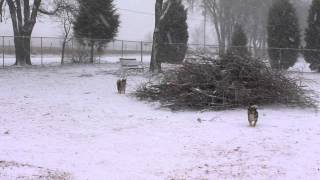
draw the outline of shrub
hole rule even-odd
[[[250,54],[248,50],[247,44],[248,42],[247,37],[241,25],[235,25],[233,33],[231,42],[231,46],[230,46],[228,51],[231,53],[233,53],[242,56],[247,56]]]
[[[304,53],[305,60],[309,63],[310,63],[310,69],[312,70],[316,70],[320,71],[320,19],[319,15],[320,9],[320,1],[318,0],[313,0],[311,6],[309,10],[308,23],[308,28],[307,28],[305,33],[306,49],[314,49],[312,50],[306,50]]]
[[[184,60],[186,52],[187,52],[188,34],[187,15],[187,11],[181,1],[182,0],[174,0],[171,5],[167,13],[168,13],[164,20],[160,24],[160,29],[159,27],[161,39],[162,44],[160,44],[159,49],[158,59],[162,62],[175,64],[180,63]],[[166,2],[163,9],[166,9],[166,6],[168,6],[168,2]]]
[[[267,31],[268,29],[268,41],[270,61],[272,68],[279,69],[283,69],[285,70],[291,67],[296,63],[298,56],[299,52],[294,49],[298,49],[300,45],[300,33],[298,20],[295,9],[291,3],[287,0],[276,0],[269,12]],[[280,48],[284,49],[286,50],[280,50]]]

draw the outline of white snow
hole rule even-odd
[[[32,58],[32,64],[35,65],[53,66],[60,65],[61,61],[61,59],[56,55],[46,55],[42,57],[39,55],[38,55],[30,57]],[[103,56],[99,56],[95,57],[95,63],[99,64],[102,63],[115,63],[119,62],[119,58],[122,56],[116,55],[105,55]],[[15,62],[15,56],[9,55],[5,55],[4,58],[0,55],[0,69],[3,65],[6,66],[12,66]],[[141,55],[135,54],[124,54],[123,58],[135,58],[139,62],[145,63],[149,63],[150,61],[150,55],[143,55],[141,59]],[[67,56],[65,59],[66,62],[70,62],[72,58]]]
[[[282,107],[260,107],[259,112],[259,120],[256,128],[248,128],[247,113],[245,109],[216,112],[171,112],[165,109],[159,109],[157,103],[140,102],[130,95],[118,95],[115,88],[119,64],[108,63],[99,65],[72,65],[48,67],[16,68],[0,69],[0,162],[6,162],[7,166],[0,166],[0,179],[7,180],[15,179],[22,172],[26,179],[36,179],[42,171],[36,170],[40,168],[52,172],[67,173],[66,179],[86,180],[111,179],[121,180],[184,179],[305,179],[320,179],[320,120],[318,112],[313,109],[305,109]],[[149,80],[145,77],[138,74],[128,77],[128,91],[132,92],[140,83]],[[314,73],[304,73],[304,77],[314,80],[309,82],[309,86],[320,93],[320,74]],[[21,165],[8,166],[14,162]]]
[[[310,64],[306,62],[304,58],[303,57],[299,57],[297,61],[293,67],[289,68],[289,71],[299,72],[310,73],[312,72],[310,68],[309,67]]]

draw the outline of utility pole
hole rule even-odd
[[[204,35],[203,39],[203,43],[204,49],[205,51],[206,45],[206,30],[207,16],[207,12],[205,7],[204,10],[204,30],[203,35]]]

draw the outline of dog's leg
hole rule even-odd
[[[254,128],[256,126],[258,119],[258,112],[256,110],[254,117]]]
[[[122,89],[124,95],[126,92],[126,85],[127,81],[128,80],[124,79],[122,81]]]
[[[248,119],[250,128],[251,127],[253,126],[253,117],[251,113],[248,113]]]
[[[117,88],[118,94],[121,94],[121,81],[119,79],[117,82]]]
[[[124,89],[123,84],[122,82],[121,85],[121,94],[124,94],[123,89]]]

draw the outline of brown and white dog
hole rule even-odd
[[[124,78],[120,78],[122,79],[118,79],[117,82],[117,89],[119,94],[125,94],[126,90],[126,81],[128,81]]]
[[[254,127],[256,126],[258,119],[258,113],[257,109],[258,109],[257,105],[250,105],[248,109],[248,116],[249,126]]]

